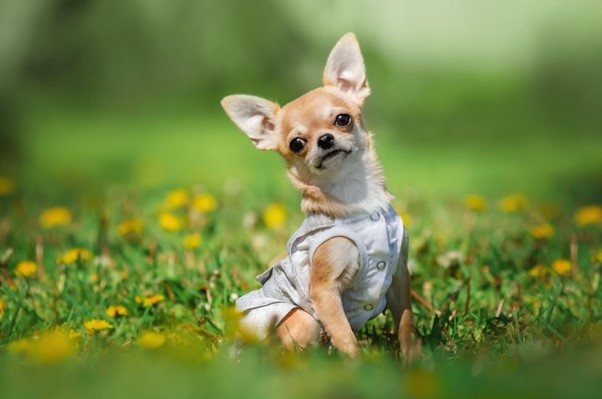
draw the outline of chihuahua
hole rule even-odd
[[[406,359],[416,358],[420,351],[420,342],[414,326],[410,297],[410,278],[407,267],[408,237],[402,221],[390,204],[392,197],[386,188],[382,168],[374,150],[371,134],[366,130],[362,121],[362,106],[370,91],[366,78],[364,61],[355,34],[349,33],[341,38],[329,55],[323,77],[323,86],[307,93],[282,107],[265,99],[248,95],[233,95],[222,99],[222,105],[229,117],[252,141],[258,150],[275,150],[285,159],[290,180],[302,193],[301,208],[308,216],[287,243],[288,256],[257,277],[263,288],[239,297],[235,305],[242,314],[241,327],[261,340],[274,333],[287,348],[303,348],[318,344],[326,338],[339,350],[353,357],[361,352],[354,332],[389,307],[392,313],[402,354]]]

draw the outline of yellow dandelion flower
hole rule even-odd
[[[602,207],[595,205],[590,205],[578,209],[574,216],[575,223],[579,226],[583,226],[593,224],[598,224],[602,223]]]
[[[82,334],[80,332],[73,329],[70,329],[68,333],[67,332],[67,337],[72,340],[77,340],[81,338],[82,336]]]
[[[217,202],[214,196],[207,194],[202,194],[194,197],[192,204],[193,208],[201,212],[209,212],[213,211],[217,209]]]
[[[247,327],[241,324],[240,321],[243,315],[233,306],[231,306],[222,311],[222,315],[225,325],[225,332],[227,337],[236,339],[248,344],[255,343],[259,341],[256,333]]]
[[[7,196],[14,192],[14,186],[15,188],[14,182],[10,177],[4,176],[0,176],[0,197],[3,196]]]
[[[537,239],[542,239],[551,238],[554,234],[554,228],[549,224],[545,223],[540,225],[534,226],[529,229],[531,235]]]
[[[153,294],[155,295],[150,295],[143,298],[138,295],[136,295],[135,299],[138,304],[142,304],[145,307],[147,307],[155,305],[164,300],[166,298],[161,294]]]
[[[82,248],[72,248],[65,252],[62,256],[57,259],[57,264],[70,264],[74,263],[79,260],[82,261],[87,261],[93,258],[93,254],[89,250]]]
[[[128,220],[123,220],[117,227],[118,232],[122,237],[131,236],[138,236],[141,234],[143,226],[141,220],[137,219],[132,219]]]
[[[548,272],[548,268],[541,264],[538,264],[529,270],[529,274],[533,277],[544,277]]]
[[[146,332],[139,337],[137,341],[140,346],[147,349],[157,349],[163,346],[166,342],[166,337],[162,334],[157,333],[153,332]]]
[[[269,228],[275,229],[281,227],[284,223],[286,219],[287,215],[287,211],[284,205],[279,203],[273,203],[268,206],[265,210],[263,214],[263,220],[265,225]]]
[[[46,332],[40,336],[40,338],[31,345],[27,351],[29,359],[36,363],[45,364],[52,364],[61,362],[67,359],[77,350],[77,345],[64,334],[60,332]]]
[[[104,320],[100,319],[92,319],[84,322],[84,326],[88,334],[92,334],[96,332],[105,330],[109,329],[113,329],[113,325]]]
[[[487,205],[486,200],[482,196],[475,194],[470,194],[466,196],[464,201],[465,207],[473,211],[477,212],[481,212],[485,210]]]
[[[175,209],[180,208],[188,204],[190,200],[190,196],[185,189],[177,189],[168,193],[165,202],[166,207],[170,209]]]
[[[37,264],[32,261],[26,260],[18,263],[15,270],[15,274],[20,277],[28,278],[33,276],[36,273],[37,269]]]
[[[29,351],[31,347],[32,343],[30,340],[24,338],[11,342],[8,346],[9,353],[10,352],[14,354],[25,353]]]
[[[72,217],[71,211],[69,209],[62,207],[53,207],[43,211],[39,218],[39,222],[42,227],[47,228],[58,226],[66,225],[71,223]]]
[[[6,310],[6,305],[2,299],[0,299],[0,319],[1,321],[3,317]]]
[[[398,215],[400,216],[405,227],[408,227],[411,223],[411,219],[408,213],[404,211],[398,210],[397,211]]]
[[[199,247],[202,241],[202,236],[198,233],[193,233],[184,237],[183,242],[185,248],[188,249],[193,249]]]
[[[572,269],[572,265],[570,261],[566,259],[558,259],[552,263],[551,269],[560,275],[564,275],[571,271]]]
[[[161,212],[158,217],[158,221],[160,225],[164,230],[172,232],[179,231],[182,227],[183,223],[180,219],[171,213],[167,212]]]
[[[499,206],[501,210],[505,212],[512,213],[518,212],[524,209],[527,205],[528,201],[527,197],[523,194],[517,193],[519,194],[515,194],[503,197],[499,202]]]
[[[126,316],[128,313],[127,309],[123,306],[119,305],[112,305],[107,308],[106,312],[105,312],[107,316],[113,317],[120,316]]]

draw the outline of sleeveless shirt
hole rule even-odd
[[[338,218],[332,218],[319,214],[308,214],[301,226],[287,242],[287,256],[256,278],[263,287],[240,297],[236,302],[236,307],[243,315],[240,322],[241,327],[256,334],[259,339],[264,339],[282,320],[289,312],[296,308],[301,308],[318,320],[309,297],[309,284],[313,253],[323,243],[332,237],[345,237],[354,242],[360,252],[360,266],[349,287],[341,295],[344,311],[352,329],[357,332],[369,319],[374,318],[383,311],[386,305],[386,294],[391,284],[393,276],[399,271],[398,262],[407,262],[408,242],[402,220],[390,205],[371,214],[364,214]]]

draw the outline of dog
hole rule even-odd
[[[353,357],[360,355],[360,347],[354,333],[388,306],[393,315],[402,356],[407,359],[414,359],[420,352],[420,341],[414,325],[410,297],[410,278],[407,266],[409,239],[401,219],[390,204],[392,197],[386,187],[381,165],[374,150],[371,133],[366,130],[362,121],[362,105],[371,92],[366,79],[364,60],[355,35],[349,32],[339,40],[329,55],[323,76],[323,86],[305,94],[282,107],[266,99],[248,95],[233,95],[225,97],[221,103],[228,116],[251,140],[258,150],[277,151],[286,161],[288,177],[302,193],[301,208],[308,216],[287,243],[288,256],[257,277],[263,288],[239,297],[235,305],[241,313],[241,327],[261,340],[274,333],[286,348],[303,348],[319,344],[326,336],[337,349]]]

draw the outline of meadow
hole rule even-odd
[[[212,397],[241,398],[385,398],[557,398],[598,397],[602,384],[602,151],[600,96],[602,92],[601,7],[595,2],[418,2],[383,0],[377,5],[358,0],[319,2],[265,0],[232,2],[189,0],[123,2],[47,0],[0,3],[0,362],[0,398]],[[286,179],[282,160],[275,154],[257,151],[226,117],[218,102],[229,93],[251,93],[283,103],[318,85],[328,52],[342,34],[355,31],[362,47],[372,93],[363,111],[367,126],[373,133],[390,192],[409,232],[414,316],[423,345],[423,356],[410,366],[401,361],[390,314],[379,315],[357,334],[363,354],[352,361],[328,346],[300,353],[284,353],[276,343],[237,339],[236,298],[259,286],[254,277],[284,255],[286,242],[304,218],[299,208],[300,196]]]
[[[566,141],[547,139],[544,153],[537,138],[515,138],[522,145],[493,146],[486,140],[465,140],[455,147],[404,137],[402,142],[389,130],[377,135],[377,144],[398,210],[410,231],[415,320],[423,341],[424,356],[412,367],[400,362],[390,315],[379,316],[358,333],[364,356],[352,362],[326,346],[306,353],[284,353],[273,343],[236,342],[235,298],[259,285],[253,278],[283,254],[285,242],[304,217],[298,208],[299,196],[286,181],[281,161],[274,154],[258,153],[225,117],[164,112],[161,116],[119,115],[108,119],[44,105],[28,120],[23,168],[1,177],[0,384],[4,397],[198,396],[251,397],[381,397],[405,395],[412,397],[539,397],[594,396],[602,375],[599,358],[602,353],[600,266],[602,209],[594,200],[599,182],[590,165],[595,164],[598,139],[591,135],[567,148]],[[557,182],[572,182],[574,189],[555,190]],[[559,168],[556,161],[563,153],[567,161]],[[139,134],[123,135],[133,129]]]

